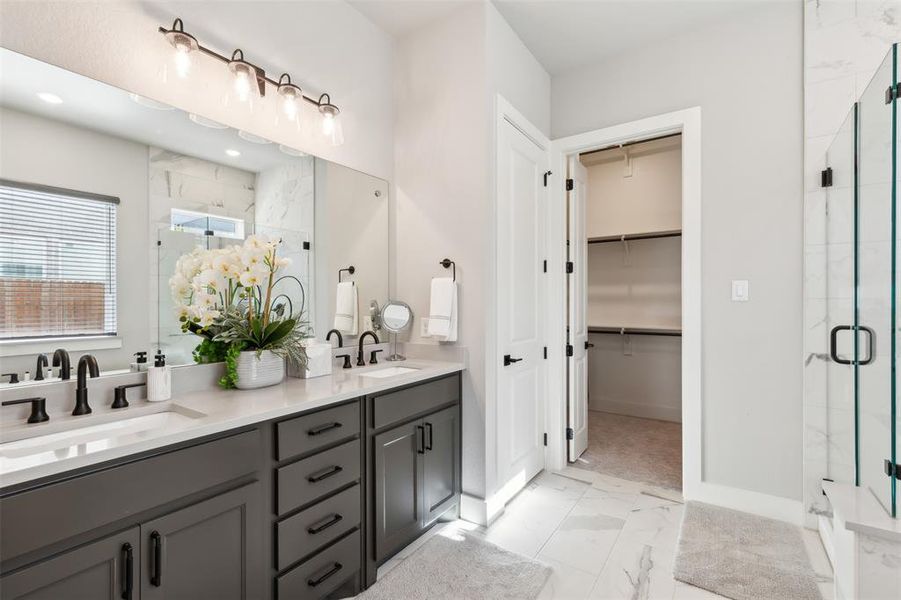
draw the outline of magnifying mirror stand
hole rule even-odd
[[[385,359],[388,361],[393,361],[391,362],[400,361],[405,361],[406,357],[397,353],[397,334],[392,334],[393,353]]]

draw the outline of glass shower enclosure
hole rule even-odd
[[[827,416],[829,474],[832,479],[868,488],[890,515],[898,517],[898,365],[898,334],[901,284],[899,268],[898,153],[898,44],[894,45],[849,113],[826,154],[827,169],[822,173],[822,185],[827,188],[826,235],[827,271],[825,299],[830,330],[829,337],[828,391],[830,406]]]

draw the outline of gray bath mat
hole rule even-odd
[[[823,600],[799,528],[783,522],[696,502],[690,502],[686,504],[673,576],[678,580],[736,600]]]
[[[451,537],[435,535],[357,598],[361,600],[475,600],[494,599],[531,600],[537,597],[553,569],[532,559],[509,552],[470,534],[459,533]]]

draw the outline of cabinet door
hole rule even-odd
[[[424,452],[423,441],[424,428],[420,420],[377,434],[374,440],[374,463],[376,558],[379,562],[404,546],[418,534],[422,526],[422,464],[418,457]]]
[[[139,561],[139,531],[137,527],[86,545],[21,570],[0,579],[3,600],[58,600],[62,598],[69,600],[139,600],[139,591],[136,587]]]
[[[140,525],[143,548],[141,591],[143,600],[168,599],[202,600],[209,599],[221,600],[255,598],[263,596],[262,534],[260,484],[254,483]]]
[[[423,423],[425,430],[425,452],[422,456],[423,468],[424,525],[429,525],[456,502],[460,469],[459,460],[459,407],[454,406],[425,417]]]

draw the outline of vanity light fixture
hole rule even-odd
[[[38,92],[37,97],[44,102],[48,104],[60,104],[64,102],[58,95],[48,92]]]
[[[267,84],[274,86],[277,92],[280,112],[290,121],[300,125],[302,100],[316,107],[320,115],[322,132],[334,146],[344,142],[343,132],[339,119],[340,110],[331,101],[329,94],[323,93],[318,100],[303,94],[301,88],[293,83],[289,74],[283,73],[277,82],[268,77],[264,69],[246,60],[242,49],[235,49],[230,58],[203,46],[195,37],[184,31],[184,26],[181,18],[176,18],[170,30],[159,26],[158,31],[164,35],[175,51],[174,61],[176,73],[183,78],[187,76],[191,65],[191,56],[195,51],[216,59],[226,64],[233,78],[233,88],[226,97],[226,103],[233,97],[236,103],[248,105],[252,111],[255,97],[265,97]]]

